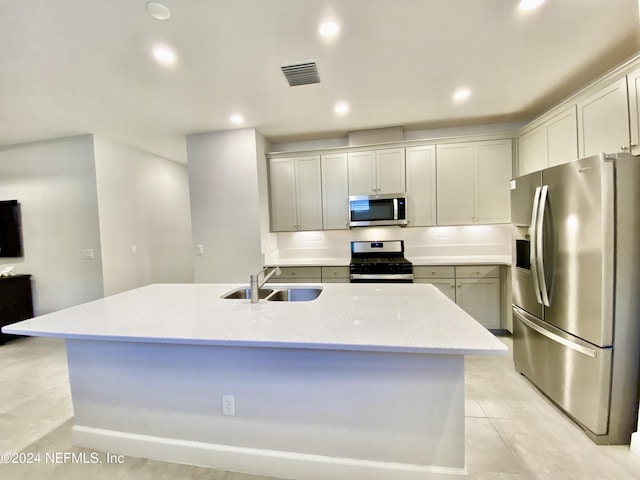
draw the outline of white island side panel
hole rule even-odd
[[[332,478],[414,480],[463,478],[466,474],[464,455],[464,360],[462,356],[349,351],[206,346],[66,340],[75,416],[74,443],[82,447],[135,456],[284,478],[328,480]],[[234,396],[235,416],[222,415],[222,396]]]

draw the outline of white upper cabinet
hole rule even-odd
[[[555,116],[545,123],[547,151],[547,166],[554,166],[573,161],[578,158],[578,144],[577,117],[576,106],[573,105],[561,113]]]
[[[521,176],[545,168],[547,164],[546,128],[543,124],[521,136],[518,141],[519,162],[518,175]]]
[[[354,195],[364,194],[365,195],[377,193],[375,151],[364,151],[362,152],[348,152],[348,159],[349,194]]]
[[[270,159],[270,199],[271,221],[272,231],[285,231],[296,230],[297,220],[295,178],[295,162],[293,158],[285,159]]]
[[[605,153],[630,152],[635,155],[640,155],[640,79],[639,58],[632,64],[623,66],[618,72],[612,73],[594,83],[565,102],[566,108],[551,118],[546,114],[535,122],[539,125],[532,129],[525,127],[525,133],[518,138],[519,151],[518,166],[518,175],[569,162],[575,159]]]
[[[579,156],[584,157],[604,153],[614,153],[629,149],[629,113],[627,97],[627,79],[624,77],[578,102],[578,120]]]
[[[629,107],[630,129],[630,150],[633,155],[640,155],[640,69],[631,73],[627,76]]]
[[[405,148],[393,148],[393,149],[376,150],[377,186],[377,193],[381,194],[394,193],[402,193],[406,191],[405,180]]]
[[[403,148],[394,148],[392,149],[374,150],[348,153],[349,195],[368,195],[405,192],[405,160]]]
[[[511,140],[490,141],[437,145],[437,225],[481,224],[490,223],[508,223],[510,219],[510,180],[512,176],[512,147]]]
[[[292,158],[270,159],[270,187],[272,231],[318,230],[322,228],[322,204],[320,155],[307,156]]]
[[[296,177],[297,211],[298,220],[297,227],[298,230],[317,230],[322,229],[322,206],[321,183],[321,170],[320,157],[317,155],[305,157],[296,158]]]
[[[495,141],[479,142],[475,143],[474,186],[475,221],[480,224],[497,223],[510,223],[510,181],[512,177],[512,140]]]
[[[322,177],[322,185],[323,229],[347,229],[349,225],[349,218],[348,197],[349,193],[348,172],[348,161],[346,153],[321,155]]]
[[[474,175],[473,169],[474,163],[474,149],[472,143],[459,143],[461,144],[437,145],[437,225],[454,225],[474,223],[474,195],[473,191]]]
[[[519,148],[518,177],[547,167],[569,162],[578,158],[578,139],[576,105],[571,106],[521,136],[518,141]]]
[[[406,148],[406,182],[408,226],[432,226],[436,224],[436,156],[435,145]]]

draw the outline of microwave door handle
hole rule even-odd
[[[537,254],[538,237],[537,235],[538,229],[539,205],[540,203],[541,187],[537,187],[534,194],[534,199],[530,229],[531,246],[530,251],[530,260],[531,270],[537,302],[543,304],[542,296],[540,288]]]
[[[398,200],[397,198],[393,198],[393,207],[394,215],[393,219],[396,220],[398,220]]]
[[[536,255],[538,263],[537,267],[539,278],[540,292],[542,296],[542,304],[548,307],[550,306],[549,292],[546,280],[543,245],[544,247],[544,234],[545,214],[548,197],[548,185],[544,185],[541,190],[537,230]]]

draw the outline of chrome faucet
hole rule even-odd
[[[251,303],[259,303],[259,291],[262,286],[274,275],[280,275],[281,271],[279,267],[274,267],[266,276],[265,273],[268,267],[265,267],[258,272],[258,273],[254,275],[250,275],[250,295]],[[263,277],[261,282],[260,279],[259,280],[261,273]]]

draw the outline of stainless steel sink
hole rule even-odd
[[[281,290],[277,290],[266,298],[267,301],[286,301],[290,302],[311,301],[316,299],[321,293],[323,288],[315,288],[301,287],[299,288],[289,288]]]
[[[250,287],[242,287],[225,294],[220,298],[227,299],[250,299]],[[265,299],[268,295],[272,294],[274,290],[269,288],[259,289],[259,299]]]

